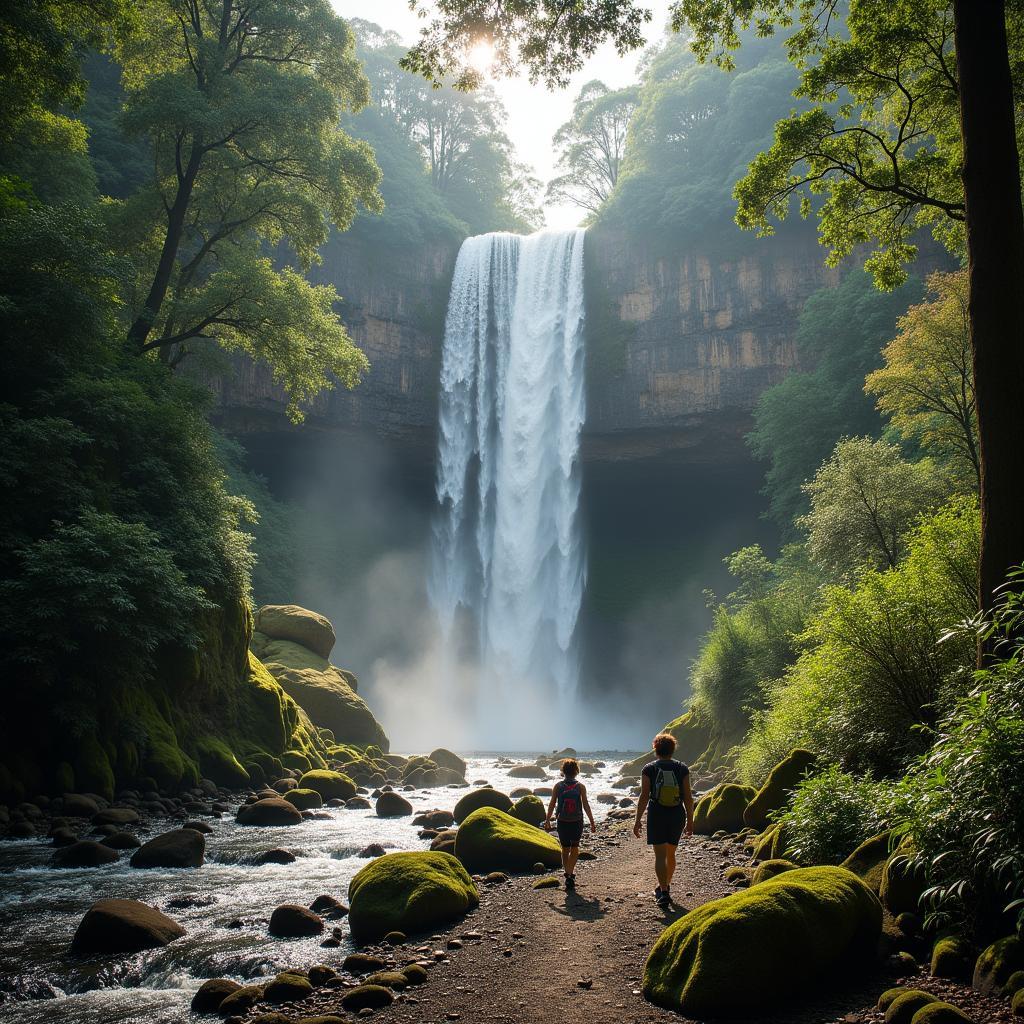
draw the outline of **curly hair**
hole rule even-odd
[[[572,758],[567,758],[563,760],[560,770],[562,774],[568,778],[575,778],[579,772],[579,765],[577,760]]]

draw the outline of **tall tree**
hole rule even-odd
[[[126,125],[153,143],[156,170],[155,188],[134,198],[123,221],[134,224],[148,207],[158,210],[154,232],[137,243],[152,256],[134,300],[128,343],[139,352],[157,350],[171,362],[180,360],[199,339],[210,339],[268,361],[291,397],[291,413],[337,377],[351,387],[366,364],[333,311],[334,289],[313,287],[293,268],[277,269],[265,249],[286,241],[304,270],[312,264],[331,224],[346,228],[360,205],[379,210],[379,172],[369,147],[340,129],[341,112],[360,109],[369,99],[368,83],[355,56],[353,34],[325,0],[246,2],[242,0],[149,0],[141,7],[140,26],[118,49],[127,93]]]
[[[697,56],[727,65],[743,31],[754,25],[762,35],[797,25],[787,44],[803,75],[799,94],[816,104],[812,110],[778,123],[775,144],[756,160],[736,191],[741,225],[770,231],[769,216],[785,214],[791,197],[806,188],[800,204],[805,216],[814,212],[813,192],[828,196],[816,209],[834,262],[866,241],[877,245],[867,263],[882,284],[896,283],[914,252],[911,230],[933,223],[944,240],[964,239],[970,285],[970,326],[980,445],[982,530],[979,588],[981,608],[990,608],[1011,567],[1024,564],[1024,531],[1020,531],[1018,510],[1024,497],[1024,402],[1024,291],[1024,209],[1021,202],[1017,115],[1021,75],[1015,84],[1011,68],[1020,62],[1021,0],[850,0],[848,6],[832,0],[677,0],[673,8],[673,27],[691,31]],[[510,12],[500,0],[437,0],[438,17],[428,24],[406,65],[431,76],[464,68],[466,43],[486,34],[495,38],[500,68],[526,67],[531,76],[558,85],[598,43],[610,38],[621,50],[637,46],[644,14],[631,2],[607,5],[594,0],[567,9],[553,0],[528,0]]]
[[[596,214],[616,186],[625,153],[628,126],[638,101],[638,87],[610,90],[604,83],[595,80],[584,85],[575,101],[571,118],[558,129],[552,142],[559,155],[558,167],[564,172],[547,184],[547,197],[549,201],[573,203],[592,215]]]
[[[899,319],[897,336],[883,349],[885,365],[866,376],[865,392],[877,396],[877,407],[900,433],[940,458],[951,460],[956,472],[967,477],[975,490],[981,486],[969,327],[968,283],[965,271],[932,274],[927,281],[932,298],[911,308]]]

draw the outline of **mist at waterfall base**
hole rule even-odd
[[[675,465],[664,459],[580,465],[575,456],[583,410],[583,338],[578,329],[582,298],[570,278],[583,273],[576,232],[518,238],[503,234],[467,240],[452,291],[445,357],[462,363],[441,390],[437,466],[428,449],[359,434],[283,435],[248,442],[255,467],[270,479],[274,491],[302,509],[295,562],[305,567],[293,591],[272,598],[322,610],[334,623],[339,640],[332,660],[358,674],[361,691],[389,733],[395,750],[420,751],[441,745],[463,750],[540,750],[569,744],[581,749],[644,749],[657,728],[680,712],[691,662],[711,618],[701,591],[730,589],[721,558],[753,538],[772,546],[771,532],[760,519],[759,470],[753,465]],[[530,281],[528,300],[517,309],[516,282]],[[517,479],[499,462],[514,455]]]

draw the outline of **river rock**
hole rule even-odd
[[[78,837],[74,830],[66,827],[59,827],[53,829],[50,834],[53,847],[66,847],[76,842]]]
[[[345,916],[349,911],[349,907],[331,895],[325,894],[316,897],[310,905],[311,911],[327,919],[335,920]]]
[[[456,804],[453,812],[455,821],[461,822],[474,811],[481,807],[493,807],[505,811],[510,810],[513,805],[512,801],[506,794],[489,787],[484,787],[465,794]]]
[[[213,828],[206,822],[195,820],[187,820],[181,827],[185,829],[190,829],[205,835],[209,835],[213,833]]]
[[[203,983],[195,994],[191,1003],[192,1011],[198,1013],[212,1013],[217,1011],[224,1000],[243,986],[229,979],[210,979]]]
[[[277,848],[265,851],[258,856],[255,862],[256,865],[275,864],[288,864],[292,863],[296,860],[296,856],[288,850],[280,848]]]
[[[323,922],[316,914],[304,907],[291,904],[284,904],[275,909],[270,919],[269,926],[270,934],[279,937],[303,937],[317,935],[323,932],[324,926]]]
[[[227,1018],[236,1017],[240,1020],[258,1002],[262,999],[264,990],[262,986],[256,985],[246,985],[237,989],[225,998],[218,1008],[218,1013]]]
[[[203,835],[189,828],[181,828],[162,834],[147,842],[137,850],[129,862],[133,868],[175,868],[198,867],[203,864],[205,852],[205,840]]]
[[[370,809],[372,805],[369,800],[362,796],[356,796],[344,801],[344,807],[351,810],[360,809]]]
[[[436,748],[428,755],[428,759],[441,767],[449,769],[456,772],[459,776],[464,777],[466,772],[467,766],[467,762],[453,752],[445,748]]]
[[[141,844],[139,839],[132,834],[124,831],[116,831],[105,837],[101,842],[101,844],[115,850],[137,849]]]
[[[165,946],[186,933],[183,927],[156,909],[136,900],[118,899],[105,899],[94,903],[80,922],[72,943],[72,952],[84,955],[111,953],[128,953]]]
[[[369,844],[360,851],[358,856],[362,858],[374,858],[383,856],[387,853],[385,849],[381,844]]]
[[[352,953],[345,958],[342,964],[342,970],[354,975],[361,975],[385,969],[388,965],[388,961],[381,957],[372,954],[362,953]]]
[[[95,799],[85,794],[65,793],[62,798],[61,814],[67,817],[84,818],[92,818],[99,813],[101,808]]]
[[[101,810],[91,818],[92,825],[101,826],[107,825],[120,826],[139,823],[140,818],[138,813],[134,808],[120,807],[112,807]]]
[[[383,792],[377,800],[375,810],[378,817],[386,818],[407,816],[413,814],[413,808],[410,802],[395,792]]]
[[[239,808],[236,819],[239,824],[258,826],[287,826],[301,823],[302,819],[301,811],[285,800],[280,798],[263,798],[251,804],[245,805]]]
[[[350,990],[343,995],[341,1001],[344,1008],[351,1011],[358,1011],[364,1009],[377,1009],[389,1006],[395,997],[389,988],[378,985],[361,985]]]
[[[301,1000],[312,994],[313,987],[308,979],[297,974],[284,972],[277,975],[266,987],[264,991],[264,998],[270,1002],[278,1003]]]
[[[52,863],[53,867],[64,868],[94,867],[115,862],[120,858],[117,851],[93,840],[79,840],[56,851],[53,856]]]

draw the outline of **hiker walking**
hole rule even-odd
[[[588,800],[585,786],[578,781],[579,765],[575,759],[566,758],[561,765],[562,780],[558,781],[553,788],[544,825],[549,832],[552,826],[552,817],[557,808],[557,832],[560,843],[566,890],[575,889],[575,866],[579,856],[585,813],[590,822],[591,832],[596,832],[596,823]]]
[[[652,745],[656,758],[643,768],[641,778],[641,792],[637,802],[634,835],[640,839],[643,814],[647,810],[647,843],[654,848],[655,867],[658,883],[654,893],[658,905],[664,910],[672,904],[670,888],[676,865],[676,850],[683,834],[692,836],[693,818],[693,801],[688,766],[673,758],[676,746],[675,738],[670,733],[661,733],[654,738]]]

